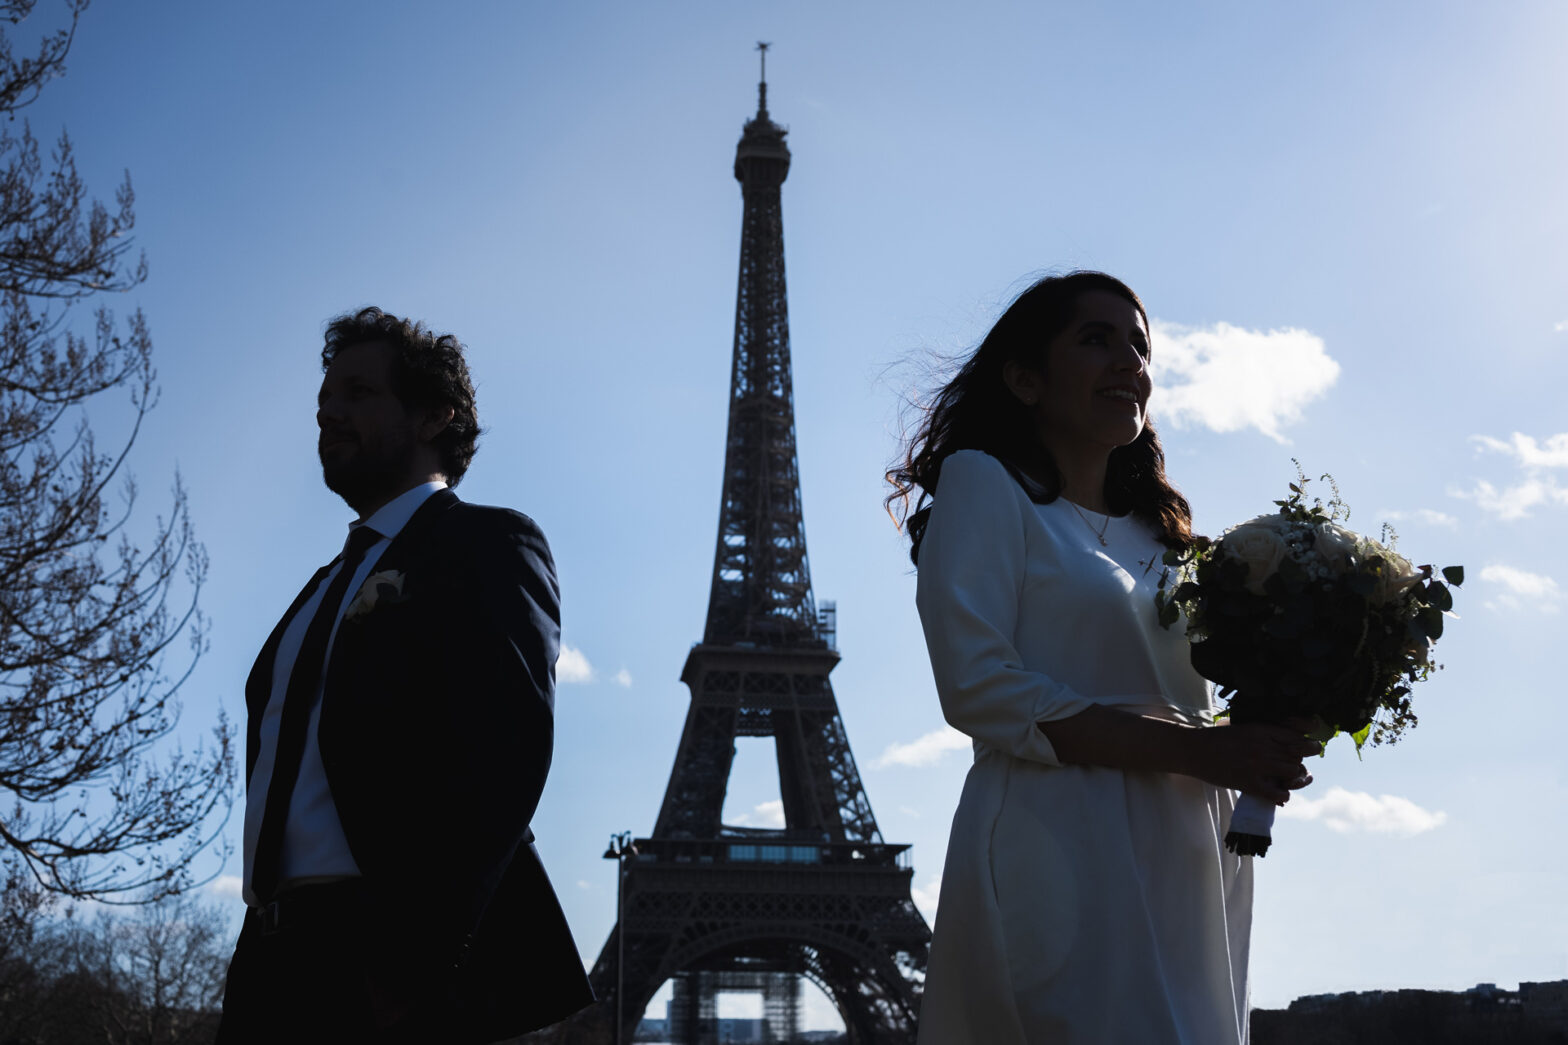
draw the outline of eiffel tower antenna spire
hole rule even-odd
[[[766,94],[767,90],[766,77],[766,54],[772,43],[759,41],[755,48],[759,52],[761,65],[761,73],[759,81],[759,104],[758,115],[765,118],[767,114]]]

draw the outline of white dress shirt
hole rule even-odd
[[[321,758],[317,737],[325,672],[342,615],[388,546],[422,504],[446,483],[434,480],[404,492],[362,522],[349,523],[350,532],[365,525],[382,537],[369,548],[347,587],[342,604],[337,607],[323,662],[323,677],[317,681],[300,768],[290,802],[281,848],[280,886],[360,876],[360,872],[349,849],[333,800]],[[307,630],[325,593],[342,567],[340,560],[322,579],[284,629],[273,664],[271,693],[260,724],[257,760],[247,786],[243,849],[243,896],[253,907],[261,903],[251,887],[254,861],[274,765],[280,726],[289,678]]]

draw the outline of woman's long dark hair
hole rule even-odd
[[[1113,293],[1134,305],[1148,328],[1147,312],[1136,294],[1121,281],[1101,272],[1078,271],[1040,279],[1017,297],[950,381],[923,408],[921,421],[908,442],[903,459],[885,474],[894,491],[885,499],[891,515],[896,507],[911,542],[911,559],[916,563],[943,461],[961,448],[981,450],[1044,484],[1035,499],[1047,504],[1061,495],[1062,475],[1041,440],[1028,409],[1012,393],[1003,378],[1003,367],[1011,360],[1034,370],[1043,367],[1045,349],[1075,318],[1080,295],[1098,290]],[[1170,548],[1185,549],[1193,543],[1190,504],[1166,479],[1163,451],[1153,425],[1147,422],[1134,442],[1111,451],[1104,495],[1112,514],[1131,514],[1152,523],[1160,540]]]

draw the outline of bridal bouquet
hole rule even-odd
[[[1185,614],[1193,668],[1216,684],[1232,723],[1281,723],[1295,718],[1313,722],[1312,738],[1325,743],[1341,732],[1350,735],[1358,746],[1393,742],[1418,721],[1411,707],[1411,686],[1433,672],[1432,645],[1443,633],[1444,615],[1453,605],[1449,586],[1463,584],[1463,567],[1416,566],[1392,550],[1392,531],[1384,527],[1384,542],[1356,534],[1338,523],[1349,515],[1335,488],[1332,501],[1306,503],[1302,475],[1275,512],[1235,526],[1214,542],[1202,537],[1189,552],[1168,551],[1156,601],[1161,624],[1167,629]],[[1225,843],[1232,852],[1261,856],[1268,850],[1274,805],[1245,793],[1239,798]]]

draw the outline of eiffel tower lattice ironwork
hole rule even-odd
[[[629,1042],[647,1003],[662,984],[673,979],[672,1042],[716,1042],[713,997],[721,991],[766,991],[768,1041],[793,1033],[800,976],[813,981],[837,1004],[850,1041],[863,1045],[912,1042],[931,932],[912,901],[908,846],[883,842],[860,778],[828,677],[837,662],[831,608],[818,615],[809,579],[796,452],[780,199],[790,160],[784,131],[768,116],[764,64],[757,115],[745,125],[734,165],[744,204],[725,469],[709,607],[703,641],[691,649],[681,676],[692,694],[683,734],[652,837],[635,839],[636,855],[622,863],[622,914],[590,975],[605,1012],[621,1012],[621,1040]],[[779,830],[720,825],[737,737],[771,737],[775,743],[785,826]]]

